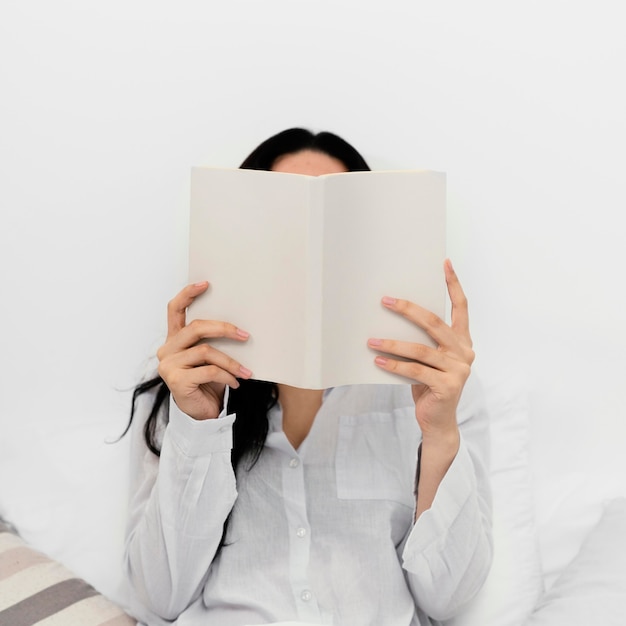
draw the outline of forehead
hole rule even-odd
[[[286,154],[278,157],[272,166],[272,171],[288,173],[303,174],[313,176],[344,172],[348,171],[342,161],[324,153],[311,150],[305,150],[294,153]]]

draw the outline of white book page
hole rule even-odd
[[[192,169],[189,264],[189,282],[209,280],[209,290],[194,302],[188,312],[188,321],[196,318],[228,321],[249,332],[251,336],[244,344],[233,340],[211,340],[212,345],[235,358],[252,371],[255,379],[292,384],[305,383],[308,327],[307,305],[311,298],[307,291],[309,238],[310,177],[297,175],[248,170],[225,170],[200,167]]]
[[[424,331],[383,307],[380,302],[383,296],[408,299],[445,318],[446,291],[443,264],[445,257],[446,226],[445,219],[445,174],[428,171],[358,172],[345,175],[331,175],[320,180],[325,186],[322,317],[323,353],[323,386],[366,383],[391,383],[406,384],[409,380],[389,373],[377,367],[373,362],[377,353],[366,346],[369,337],[387,338],[433,345],[432,340]]]

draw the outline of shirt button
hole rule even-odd
[[[306,528],[300,527],[296,530],[296,534],[299,538],[303,538],[306,536],[307,532]]]
[[[289,462],[289,467],[294,468],[298,467],[299,465],[299,460],[296,458],[292,458]]]
[[[312,598],[312,593],[308,590],[303,590],[301,594],[301,600],[305,602],[309,602]]]

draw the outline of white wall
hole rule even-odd
[[[447,171],[449,187],[450,254],[470,296],[479,367],[487,378],[511,367],[529,377],[540,455],[555,454],[565,469],[582,469],[594,463],[626,471],[621,448],[626,429],[622,398],[626,350],[624,269],[626,265],[622,214],[626,208],[624,177],[626,48],[619,0],[448,1],[329,2],[317,0],[195,1],[153,1],[4,0],[0,8],[0,252],[2,279],[0,427],[110,420],[113,435],[125,421],[130,394],[118,391],[133,386],[163,336],[165,303],[185,282],[184,197],[189,166],[200,163],[234,167],[262,139],[293,124],[336,131],[355,144],[375,167],[422,167]]]

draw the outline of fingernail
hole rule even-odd
[[[370,346],[378,346],[382,345],[382,340],[377,338],[370,338],[368,342]]]
[[[375,362],[379,365],[386,365],[388,361],[388,359],[378,356],[380,357],[376,357]]]
[[[385,297],[382,298],[382,302],[384,305],[393,306],[398,301],[394,298],[393,298],[385,296]]]
[[[252,372],[248,369],[243,366],[240,366],[240,371],[243,377],[244,376],[245,378],[249,378],[252,376]]]
[[[206,286],[207,282],[208,281],[202,281],[194,283],[193,287],[201,287]]]
[[[246,339],[249,337],[249,333],[243,329],[237,328],[236,331],[237,336]]]

